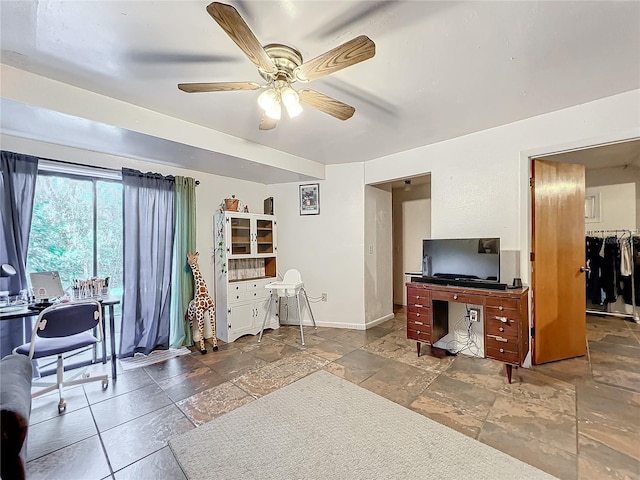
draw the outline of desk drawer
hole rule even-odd
[[[431,333],[430,329],[422,329],[414,330],[407,328],[407,338],[417,340],[426,343],[431,344]]]
[[[409,306],[407,309],[407,319],[412,319],[420,321],[424,321],[428,322],[431,317],[431,309],[423,306]]]
[[[505,336],[496,335],[487,333],[485,336],[485,345],[487,348],[491,348],[498,351],[503,350],[506,352],[518,353],[518,344],[517,339],[510,338]]]
[[[430,304],[430,293],[422,289],[414,287],[407,287],[407,303],[409,306],[414,305],[420,305],[428,308]]]
[[[520,365],[519,356],[517,352],[508,351],[503,348],[486,347],[486,357],[503,362],[515,365]]]
[[[432,292],[432,300],[437,300],[451,302],[465,303],[469,304],[482,305],[483,297],[477,295],[461,293],[445,292]]]
[[[511,310],[517,311],[519,307],[517,299],[506,298],[494,297],[486,297],[486,307],[490,308],[494,308],[498,310],[498,311]]]
[[[515,320],[507,319],[504,317],[500,317],[506,319],[506,323],[491,317],[486,317],[485,322],[485,332],[487,335],[491,335],[508,338],[510,340],[516,341],[518,337],[518,324]]]
[[[430,325],[430,319],[425,318],[421,317],[420,319],[416,319],[408,318],[407,321],[407,329],[414,330],[419,330],[423,331],[426,330],[430,330],[431,326]]]

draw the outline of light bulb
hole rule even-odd
[[[265,111],[266,115],[270,118],[276,120],[280,120],[281,116],[281,107],[280,103],[275,103],[272,107]]]
[[[280,93],[282,101],[286,107],[288,107],[295,104],[299,104],[299,96],[297,92],[289,86],[285,86],[285,87],[281,89]]]
[[[297,116],[301,113],[302,113],[303,109],[300,103],[296,102],[289,105],[285,104],[286,109],[288,114],[290,118],[293,118]]]
[[[273,105],[279,104],[279,100],[277,91],[273,88],[269,88],[269,89],[260,94],[257,100],[259,105],[265,112],[269,110],[275,106]]]

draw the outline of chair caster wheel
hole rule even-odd
[[[218,346],[213,346],[212,349],[212,351],[218,351]]]
[[[103,390],[107,389],[107,388],[109,384],[109,383],[108,379],[102,381],[102,388]]]
[[[207,352],[207,350],[205,349],[201,349],[200,352],[202,355],[206,354]]]
[[[67,406],[66,402],[62,401],[61,401],[58,406],[58,410],[59,414],[61,414],[66,410],[66,406]]]

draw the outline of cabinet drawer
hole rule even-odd
[[[267,296],[269,292],[265,289],[260,290],[254,290],[239,292],[234,293],[232,300],[235,301],[241,301],[257,299],[263,298]]]
[[[245,282],[247,291],[248,290],[262,290],[266,292],[265,286],[269,283],[270,283],[277,280],[274,278],[266,278],[264,279],[253,280],[246,282]]]
[[[520,365],[518,353],[508,351],[502,348],[497,349],[492,347],[486,347],[486,357],[503,362],[516,365]]]
[[[429,329],[424,330],[422,329],[417,330],[407,329],[407,338],[410,339],[416,340],[430,344],[431,342],[431,333]]]
[[[425,290],[413,287],[407,287],[407,303],[409,306],[414,305],[421,305],[428,308],[430,301],[430,294]]]
[[[519,300],[515,299],[504,298],[494,297],[486,297],[486,307],[491,307],[496,309],[500,311],[509,310],[513,310],[518,311],[518,304]]]
[[[439,300],[443,301],[463,303],[481,305],[483,297],[477,295],[460,293],[448,292],[432,292],[432,300]]]

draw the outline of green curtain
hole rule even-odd
[[[189,177],[175,176],[175,183],[176,192],[175,199],[175,228],[171,300],[171,315],[170,348],[179,348],[185,345],[193,345],[192,335],[188,323],[184,318],[189,303],[193,297],[193,278],[190,267],[187,263],[187,252],[195,252],[196,246],[196,209],[195,180]]]

